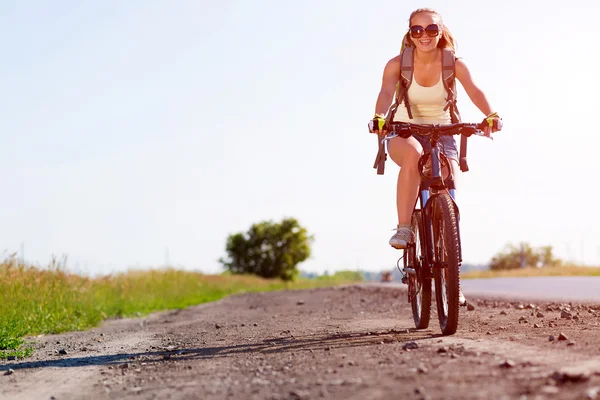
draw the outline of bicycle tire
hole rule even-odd
[[[452,335],[457,331],[459,318],[460,262],[460,242],[457,219],[453,201],[449,194],[443,193],[434,198],[432,206],[432,220],[434,232],[434,258],[435,262],[434,269],[435,292],[439,323],[443,335]]]
[[[411,226],[414,236],[414,240],[408,246],[404,264],[418,272],[416,275],[408,274],[408,299],[411,305],[414,323],[417,329],[425,329],[429,327],[431,309],[432,295],[432,286],[431,277],[425,277],[423,266],[423,256],[425,248],[421,211],[420,210],[413,212]]]

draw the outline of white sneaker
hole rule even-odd
[[[459,305],[461,306],[465,306],[467,305],[467,301],[462,291],[463,290],[459,288]]]
[[[399,227],[395,228],[396,233],[390,238],[389,243],[391,246],[397,249],[405,249],[408,243],[413,241],[413,233],[410,227]]]

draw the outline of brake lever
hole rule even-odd
[[[384,142],[389,141],[398,136],[395,131],[390,133],[386,134],[381,140],[382,143],[386,143]]]
[[[490,132],[490,135],[486,135],[484,131],[485,126],[487,126],[487,122],[483,122],[477,125],[473,134],[477,136],[488,138],[491,140],[495,139],[492,136],[492,132]]]

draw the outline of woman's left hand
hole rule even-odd
[[[502,120],[498,115],[497,113],[494,113],[489,116],[485,118],[483,122],[485,123],[484,130],[485,137],[486,136],[491,137],[491,134],[495,132],[500,131],[502,128]]]

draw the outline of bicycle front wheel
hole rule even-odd
[[[414,322],[417,329],[424,329],[428,327],[430,320],[432,289],[431,278],[427,272],[424,263],[424,236],[421,215],[421,211],[415,211],[412,216],[411,226],[414,236],[414,240],[409,243],[405,257],[405,266],[409,268],[408,277],[408,299],[411,304]]]
[[[449,194],[444,193],[435,197],[432,206],[432,218],[434,233],[434,270],[435,292],[439,322],[443,335],[449,335],[454,334],[458,328],[460,276],[459,266],[460,262],[460,241],[458,229],[458,223],[453,201]]]

